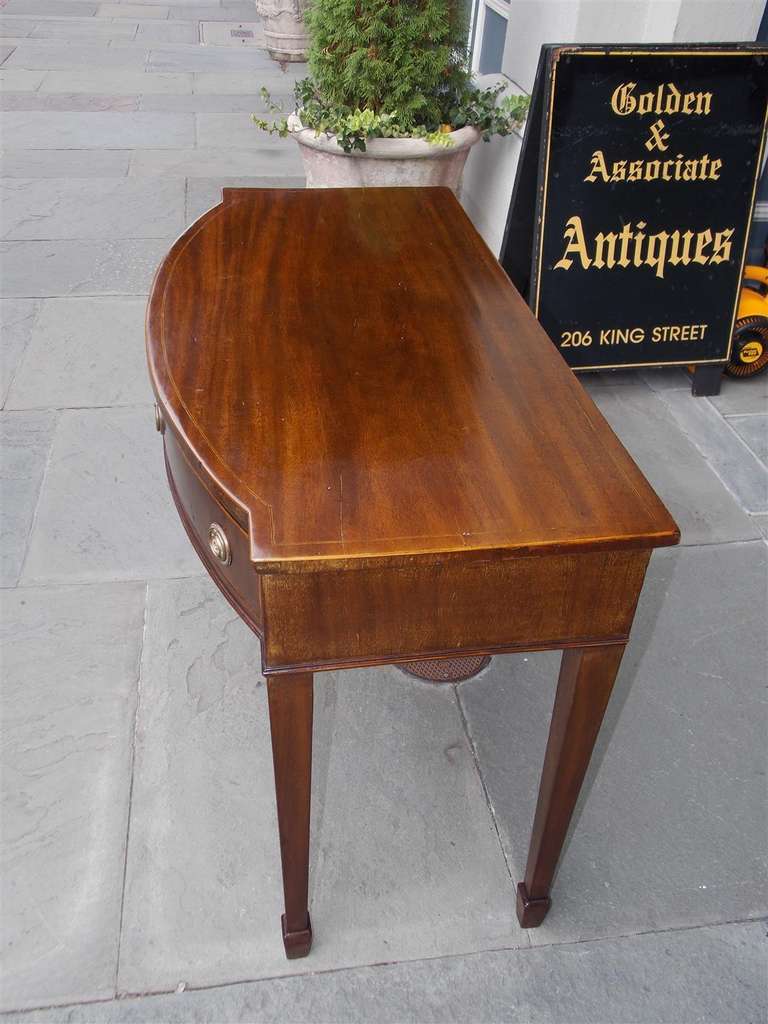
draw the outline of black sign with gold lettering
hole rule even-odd
[[[543,49],[500,260],[557,347],[574,369],[725,362],[728,358],[765,131],[768,96],[768,49],[739,44],[700,46],[547,47]]]

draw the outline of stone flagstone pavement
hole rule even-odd
[[[553,911],[539,930],[523,932],[515,922],[513,882],[521,876],[556,677],[556,654],[498,657],[481,676],[458,687],[425,685],[388,668],[318,677],[312,871],[315,948],[307,961],[285,961],[279,932],[279,868],[264,687],[257,644],[201,571],[168,499],[143,357],[143,311],[153,270],[175,237],[231,184],[302,185],[301,163],[292,144],[262,136],[248,122],[262,84],[288,98],[295,77],[268,60],[252,4],[236,0],[7,0],[0,11],[0,87],[2,91],[2,464],[2,976],[0,1006],[9,1021],[329,1021],[741,1022],[766,1020],[764,729],[766,550],[768,527],[768,375],[743,383],[726,381],[720,398],[692,400],[683,371],[602,374],[584,383],[681,524],[683,546],[654,554],[636,625],[554,893]],[[221,45],[239,23],[255,34],[246,44]]]

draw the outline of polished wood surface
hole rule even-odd
[[[268,679],[268,695],[285,907],[282,923],[283,936],[287,957],[291,959],[307,955],[313,939],[308,909],[308,892],[313,706],[313,677],[310,672],[294,675]]]
[[[529,312],[448,189],[232,190],[178,240],[156,274],[147,316],[147,349],[171,493],[191,542],[218,587],[261,640],[262,670],[267,677],[285,905],[282,927],[287,957],[306,956],[312,941],[308,893],[313,674],[321,670],[557,647],[565,651],[526,870],[516,897],[521,926],[539,926],[548,912],[555,869],[629,632],[652,548],[678,541],[676,524]]]
[[[608,646],[567,650],[563,654],[524,880],[518,887],[517,910],[520,922],[524,927],[539,926],[550,906],[549,893],[560,853],[625,648],[624,643]]]
[[[268,671],[292,671],[304,667],[333,668],[407,661],[415,657],[437,657],[463,653],[492,654],[537,648],[560,648],[627,639],[648,560],[648,551],[620,551],[544,556],[531,556],[437,566],[398,568],[386,571],[365,569],[354,572],[267,574],[262,577],[262,595],[269,612],[269,628],[263,642],[263,661]]]
[[[259,568],[305,567],[308,560],[345,567],[358,558],[473,556],[477,553],[635,547],[676,542],[676,529],[668,513],[543,332],[448,189],[341,189],[337,190],[225,190],[225,202],[205,215],[177,241],[155,279],[148,314],[148,352],[156,391],[165,420],[181,435],[207,474],[248,514],[252,561]]]

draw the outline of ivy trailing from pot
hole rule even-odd
[[[436,156],[456,146],[467,147],[480,138],[509,134],[524,122],[530,100],[526,95],[504,95],[503,85],[482,89],[472,80],[467,50],[466,5],[460,0],[314,0],[305,16],[310,41],[308,57],[310,76],[295,85],[295,110],[287,117],[263,88],[260,92],[270,114],[279,116],[268,119],[254,113],[253,122],[262,130],[285,137],[292,134],[305,146],[309,135],[323,136],[348,155],[374,155],[384,152],[376,140],[417,140]],[[386,159],[400,159],[392,146],[387,147]],[[404,159],[418,158],[419,152],[411,147]]]
[[[467,125],[476,128],[486,142],[494,135],[506,136],[523,124],[529,104],[529,97],[518,95],[501,96],[504,90],[503,84],[488,88],[480,88],[469,82],[445,110],[439,123],[416,124],[402,118],[397,110],[377,112],[370,108],[350,107],[330,104],[324,100],[311,77],[295,83],[296,109],[291,115],[269,121],[253,113],[252,120],[261,130],[284,137],[303,129],[313,129],[317,135],[323,134],[335,137],[338,144],[345,153],[365,152],[367,140],[374,138],[409,138],[422,139],[433,145],[448,147],[452,145],[451,132]],[[267,89],[261,88],[260,94],[271,114],[284,113],[281,107],[273,102]]]

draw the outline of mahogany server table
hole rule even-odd
[[[314,671],[539,649],[564,649],[524,880],[517,887],[517,914],[522,927],[538,926],[549,910],[553,874],[625,646],[652,548],[678,542],[677,525],[548,339],[448,189],[227,190],[222,204],[206,213],[175,243],[155,276],[147,317],[148,356],[171,491],[192,543],[214,581],[261,641],[263,671],[267,678],[285,904],[281,927],[287,956],[305,956],[313,938],[307,905]]]

